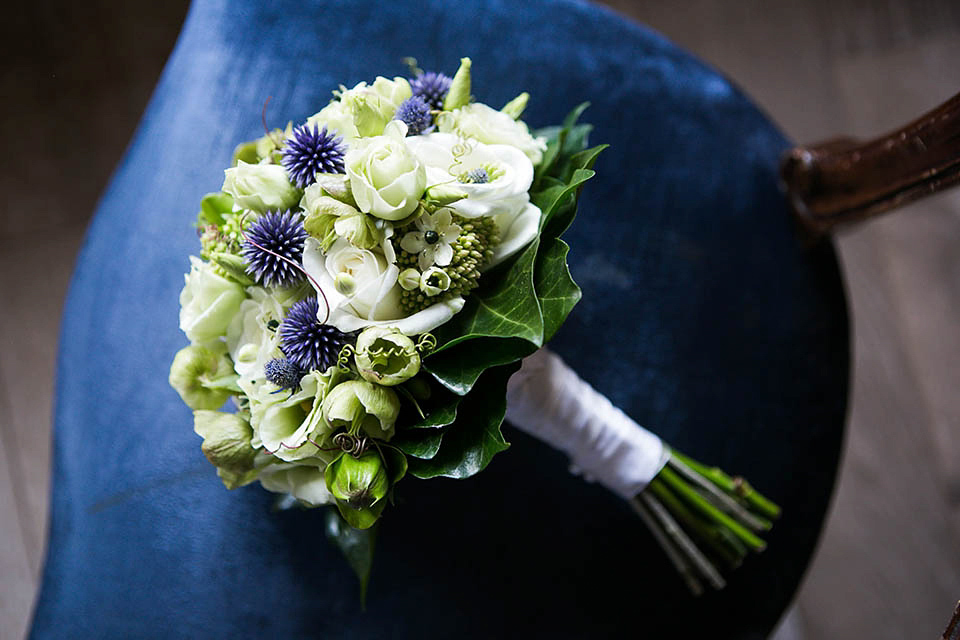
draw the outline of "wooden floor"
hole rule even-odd
[[[943,195],[837,236],[853,318],[855,370],[848,436],[839,485],[820,548],[778,639],[938,639],[960,594],[960,267],[960,191]],[[41,570],[47,506],[52,385],[59,317],[73,260],[89,213],[132,131],[178,29],[184,3],[100,3],[33,8],[13,19],[12,28],[50,46],[3,61],[0,89],[6,100],[1,139],[22,142],[0,160],[3,209],[0,219],[0,461],[0,639],[23,638]],[[960,90],[960,4],[952,0],[815,0],[805,3],[782,0],[610,0],[606,3],[658,30],[732,77],[796,140],[810,142],[840,134],[874,135],[905,122]]]

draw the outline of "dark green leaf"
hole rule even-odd
[[[494,271],[489,273],[492,285],[480,287],[468,298],[463,310],[434,332],[438,345],[435,353],[459,343],[482,336],[508,338],[522,338],[537,346],[542,345],[543,328],[542,317],[533,282],[534,263],[540,239],[536,239],[509,264],[501,265]]]
[[[535,282],[543,313],[544,325],[544,342],[549,341],[564,322],[569,313],[581,298],[581,291],[571,276],[566,260],[569,248],[567,244],[558,238],[552,238],[544,247],[538,255]]]
[[[574,127],[582,114],[590,106],[590,102],[586,101],[576,106],[565,118],[561,126],[564,129],[570,129]]]
[[[443,427],[454,422],[457,416],[457,407],[462,398],[437,387],[431,399],[433,405],[427,409],[425,417],[408,426],[398,427],[395,435],[389,443],[408,455],[418,458],[427,459],[431,458],[436,454],[440,447],[443,435]]]
[[[372,567],[377,530],[376,526],[363,530],[351,528],[342,518],[336,509],[331,508],[326,511],[325,531],[327,536],[340,550],[358,578],[360,583],[361,593],[361,603],[365,607],[366,595]]]
[[[510,375],[519,368],[519,362],[489,369],[480,378],[470,394],[463,398],[458,420],[446,430],[441,447],[437,454],[430,460],[411,459],[409,471],[413,475],[420,478],[444,477],[459,478],[469,477],[483,470],[489,463],[493,456],[509,447],[500,430],[506,407],[506,385]]]
[[[444,431],[442,428],[398,431],[390,443],[395,446],[405,454],[416,458],[427,459],[434,457],[440,448]]]
[[[534,352],[537,347],[528,341],[514,338],[477,338],[454,346],[441,352],[433,354],[424,360],[424,368],[433,375],[436,380],[455,394],[464,395],[469,392],[483,371],[491,367],[514,362]]]
[[[586,149],[580,150],[564,160],[561,166],[559,166],[557,174],[562,181],[568,182],[577,169],[592,169],[600,153],[610,146],[605,144]]]
[[[457,415],[457,407],[461,400],[459,396],[448,394],[437,388],[435,395],[439,397],[435,399],[431,398],[432,403],[426,411],[426,416],[406,428],[411,429],[425,429],[442,427],[453,423]]]
[[[567,205],[572,205],[572,199],[578,188],[595,174],[594,170],[576,169],[567,184],[553,186],[545,190],[532,194],[531,201],[541,209],[542,214],[540,228],[544,230],[551,218],[563,204],[564,199],[567,199]],[[561,233],[569,223],[560,229]],[[572,214],[569,219],[572,221]]]
[[[546,149],[542,157],[540,164],[535,168],[535,172],[533,184],[533,189],[540,188],[540,184],[543,179],[550,175],[560,154],[569,130],[563,129],[559,129],[556,133],[555,137],[548,139]]]
[[[388,471],[391,487],[401,480],[408,470],[408,465],[406,457],[400,450],[390,445],[380,445],[379,449]]]

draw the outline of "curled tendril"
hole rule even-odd
[[[417,351],[424,355],[428,354],[436,348],[437,344],[436,338],[430,333],[425,333],[420,335],[415,347]]]
[[[351,371],[350,364],[350,359],[356,352],[354,346],[348,343],[343,345],[338,355],[337,366],[343,373],[348,373]]]
[[[357,457],[363,454],[370,446],[370,440],[365,436],[355,436],[345,432],[340,432],[333,436],[332,440],[333,444],[340,448],[343,452]]]
[[[447,170],[449,174],[455,176],[463,172],[456,169],[462,165],[462,158],[473,151],[476,140],[460,131],[457,131],[457,141],[451,148],[451,152],[453,161]],[[448,112],[443,112],[437,116],[438,125],[440,124],[440,120],[445,117],[450,117]]]

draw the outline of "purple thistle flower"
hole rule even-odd
[[[430,107],[422,97],[414,96],[400,104],[395,113],[394,119],[402,121],[407,125],[408,129],[407,136],[419,135],[428,131],[432,125],[433,118],[430,112]]]
[[[300,381],[304,373],[297,365],[290,360],[285,358],[276,358],[267,362],[265,366],[265,375],[266,379],[281,389],[288,389],[292,391],[300,386]]]
[[[420,97],[433,109],[438,110],[442,108],[443,101],[448,92],[453,79],[441,73],[430,72],[426,72],[409,81],[414,96]]]
[[[252,223],[246,233],[246,238],[243,244],[242,252],[247,264],[247,273],[266,286],[292,286],[302,281],[305,277],[302,271],[292,264],[301,265],[304,242],[307,236],[298,214],[289,212],[268,212]]]
[[[291,179],[298,188],[304,189],[313,182],[317,173],[344,173],[344,151],[343,138],[333,132],[329,132],[325,126],[321,129],[314,125],[312,132],[308,125],[301,125],[293,130],[293,137],[289,139],[283,153],[282,163]]]
[[[319,306],[316,296],[299,301],[293,305],[281,325],[279,331],[281,342],[281,349],[290,361],[304,371],[316,370],[323,371],[336,364],[343,345],[349,341],[349,337],[332,326],[321,324],[318,319]]]

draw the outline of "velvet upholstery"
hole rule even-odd
[[[806,243],[793,226],[776,183],[776,161],[789,142],[729,81],[659,36],[592,5],[567,1],[272,2],[197,0],[134,140],[103,197],[80,256],[67,301],[59,355],[50,543],[32,638],[511,638],[692,637],[765,638],[791,599],[812,553],[832,489],[843,429],[848,375],[847,320],[843,293],[831,245]],[[593,102],[583,119],[597,125],[591,141],[610,143],[584,193],[579,217],[567,235],[572,272],[585,295],[552,347],[625,411],[688,454],[746,476],[785,508],[764,554],[748,559],[723,592],[692,600],[640,521],[616,496],[569,474],[564,457],[507,426],[511,446],[480,476],[466,481],[405,479],[382,523],[367,610],[361,611],[355,578],[337,550],[324,539],[322,511],[269,512],[273,496],[255,485],[228,493],[203,457],[189,411],[166,382],[170,359],[187,342],[177,327],[178,299],[189,255],[200,247],[191,225],[203,194],[217,189],[235,143],[261,135],[261,108],[268,95],[270,126],[300,121],[319,109],[338,85],[405,73],[400,58],[415,55],[423,68],[453,73],[462,55],[472,56],[476,98],[498,107],[524,89],[532,96],[525,119],[535,127],[556,123],[581,100]]]

